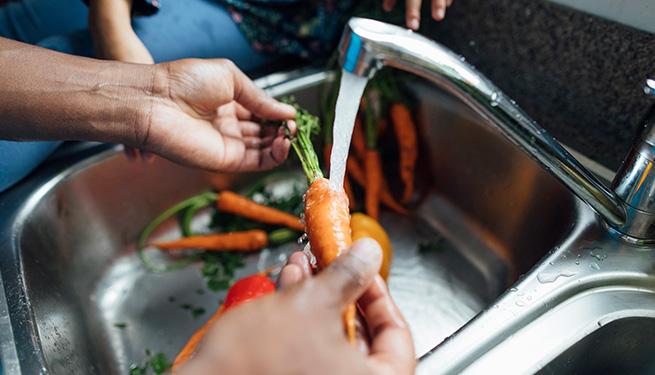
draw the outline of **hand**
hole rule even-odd
[[[137,126],[136,140],[131,146],[161,155],[179,163],[217,171],[253,171],[273,168],[285,160],[291,143],[280,126],[259,125],[253,117],[270,120],[289,120],[294,118],[295,112],[293,107],[276,101],[266,94],[228,60],[182,60],[160,65],[160,77],[155,89],[158,98],[153,105],[147,119]],[[289,121],[290,130],[295,132],[295,123]]]
[[[422,0],[406,0],[406,23],[407,27],[413,30],[418,30],[420,25],[420,11]],[[446,8],[452,5],[453,0],[431,0],[431,15],[434,20],[439,21],[444,19],[445,17]],[[388,12],[392,10],[397,0],[383,0],[383,9]]]
[[[377,273],[381,259],[381,252],[376,242],[367,239],[356,242],[350,252],[338,259],[335,263],[315,277],[311,277],[307,260],[303,254],[294,254],[280,276],[281,290],[274,294],[238,307],[226,313],[216,322],[196,356],[181,369],[181,374],[227,373],[236,374],[266,373],[271,374],[306,373],[321,374],[412,374],[415,366],[413,346],[407,326],[390,296],[386,286]],[[371,335],[370,352],[365,354],[352,347],[346,340],[341,317],[344,306],[358,300]]]

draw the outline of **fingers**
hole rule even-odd
[[[306,254],[302,252],[294,252],[290,257],[288,261],[289,264],[293,264],[299,266],[301,270],[303,277],[310,277],[312,273],[309,261]]]
[[[447,5],[448,7],[447,0],[432,0],[432,4],[431,13],[433,19],[438,21],[443,20],[445,16],[446,9]]]
[[[407,27],[415,31],[419,29],[420,23],[420,14],[421,0],[406,0],[406,23]]]
[[[252,80],[251,80],[233,64],[227,65],[231,71],[234,85],[234,99],[246,109],[260,118],[274,120],[283,120],[292,119],[295,115],[295,110],[292,106],[277,101],[268,95],[261,89],[256,86]]]
[[[410,332],[400,312],[390,296],[386,285],[380,276],[377,274],[372,284],[358,301],[363,312],[371,337],[370,353],[369,358],[375,366],[389,367],[394,368],[393,373],[404,374],[412,374],[415,366],[415,355]]]
[[[285,289],[300,282],[303,278],[302,271],[300,267],[294,264],[287,264],[282,270],[279,277],[278,281],[278,285],[280,289]]]
[[[341,309],[344,305],[355,302],[359,297],[368,287],[379,269],[382,258],[382,252],[376,241],[367,238],[359,240],[353,245],[348,253],[341,256],[315,278],[316,287],[320,290],[315,294],[323,300],[327,305]]]
[[[311,273],[308,260],[305,254],[301,252],[296,252],[290,256],[286,266],[282,270],[278,282],[279,287],[282,289],[289,287],[296,284],[306,278],[311,276]]]

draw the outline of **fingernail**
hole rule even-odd
[[[409,25],[410,29],[414,30],[418,30],[419,26],[419,20],[415,18],[409,21]]]
[[[378,243],[374,240],[370,238],[362,238],[354,243],[351,249],[351,253],[360,260],[367,264],[372,266],[380,264],[382,256],[382,252],[380,248]]]
[[[278,105],[280,109],[281,110],[287,112],[291,112],[295,113],[295,108],[291,105],[284,103],[279,102]]]
[[[445,10],[443,9],[438,9],[436,12],[436,18],[439,20],[443,19],[445,16]]]

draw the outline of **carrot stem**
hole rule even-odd
[[[217,196],[214,192],[204,192],[180,202],[167,209],[155,218],[141,233],[137,241],[137,253],[142,263],[149,271],[157,273],[165,272],[185,267],[199,258],[195,255],[191,255],[170,263],[161,265],[154,263],[147,258],[144,250],[147,245],[147,240],[155,229],[164,222],[180,212],[184,210],[199,204],[215,201]]]

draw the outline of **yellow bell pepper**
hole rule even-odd
[[[390,239],[385,231],[378,221],[369,216],[362,213],[355,213],[351,215],[351,226],[353,242],[361,238],[368,237],[377,241],[381,248],[383,253],[383,260],[379,272],[382,277],[386,281],[388,277],[393,255],[393,251]]]

